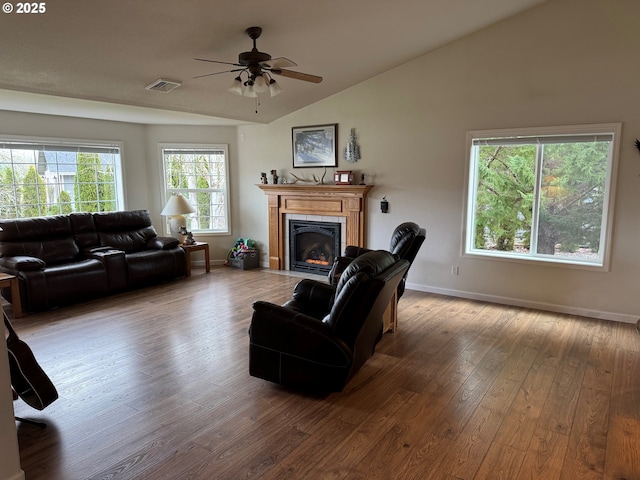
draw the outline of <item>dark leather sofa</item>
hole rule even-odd
[[[409,262],[395,257],[387,251],[372,251],[358,257],[346,268],[336,286],[310,279],[304,279],[295,286],[292,299],[281,306],[264,301],[258,301],[253,304],[254,310],[250,328],[249,367],[250,375],[287,386],[320,392],[341,391],[350,379],[374,353],[375,347],[383,334],[383,314],[409,266]]]
[[[38,311],[105,295],[110,293],[183,276],[187,273],[185,255],[175,238],[158,236],[147,210],[101,213],[74,213],[67,215],[6,220],[0,220],[0,271],[14,275],[18,278],[22,305],[27,310]],[[3,289],[2,296],[10,301],[10,291]]]

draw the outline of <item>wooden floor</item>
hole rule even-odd
[[[459,480],[482,479],[621,479],[640,480],[640,337],[632,325],[488,304],[410,291],[399,302],[399,332],[384,335],[375,355],[342,392],[319,398],[284,389],[248,375],[248,335],[252,301],[259,299],[281,303],[288,298],[298,278],[265,270],[244,271],[220,267],[205,276],[200,269],[184,280],[48,312],[26,315],[13,324],[58,388],[60,398],[40,413],[18,400],[14,404],[17,415],[47,421],[46,430],[18,422],[22,466],[28,480],[133,479],[305,479],[416,479]]]

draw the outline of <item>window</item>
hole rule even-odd
[[[187,231],[198,232],[229,233],[228,174],[227,145],[176,146],[166,145],[160,147],[164,166],[165,199],[176,193],[182,193],[195,208],[196,212],[187,216]]]
[[[54,139],[49,139],[45,141],[28,139],[0,139],[0,218],[19,218],[65,214],[73,212],[100,212],[121,210],[124,205],[121,170],[120,146],[116,144],[83,143]]]
[[[469,132],[469,173],[465,249],[466,254],[607,268],[613,205],[613,182],[620,130],[620,124],[576,126],[502,131]]]

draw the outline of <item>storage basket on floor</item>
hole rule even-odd
[[[230,267],[237,268],[244,270],[254,269],[259,267],[259,253],[258,249],[253,249],[239,253],[237,257],[230,257],[228,261]]]

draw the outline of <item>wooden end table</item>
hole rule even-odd
[[[191,253],[197,251],[203,250],[205,257],[205,263],[206,273],[210,273],[210,262],[209,247],[208,243],[204,242],[197,242],[194,244],[189,245],[185,244],[180,244],[180,247],[185,251],[186,257],[186,275],[187,277],[191,276]]]
[[[19,287],[18,278],[12,275],[5,273],[0,273],[0,288],[9,287],[11,291],[11,300],[14,318],[20,318],[22,315],[22,311],[21,304]]]

